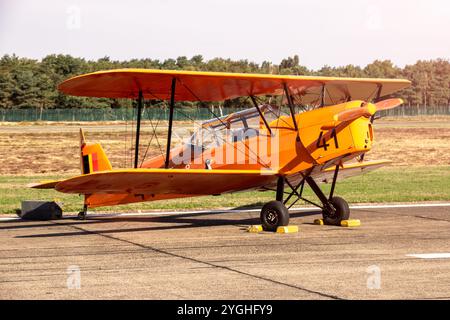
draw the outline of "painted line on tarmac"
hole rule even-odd
[[[10,217],[6,218],[0,218],[0,222],[5,221],[10,221],[18,220],[22,219],[18,217],[13,217],[9,218]]]
[[[142,216],[147,215],[151,216],[156,215],[156,216],[163,215],[177,215],[188,214],[211,213],[235,213],[256,212],[260,212],[262,209],[226,209],[222,210],[208,210],[186,211],[170,211],[154,212],[132,213],[106,214],[90,214],[89,217],[95,217],[136,216]],[[389,208],[403,208],[426,207],[450,207],[450,203],[443,203],[439,204],[403,204],[381,205],[358,205],[350,206],[350,209],[366,209]],[[320,211],[322,208],[312,207],[295,207],[289,210],[292,212],[313,211]]]
[[[407,204],[377,205],[360,205],[350,206],[351,209],[366,209],[387,208],[405,208],[426,207],[450,207],[450,203],[436,203],[432,204]]]
[[[405,256],[412,257],[423,259],[446,259],[450,258],[450,253],[426,253],[424,254],[408,254]]]
[[[190,214],[213,213],[237,213],[256,212],[260,212],[261,209],[226,209],[222,210],[208,210],[186,211],[170,211],[154,212],[132,213],[106,214],[89,214],[89,217],[95,218],[108,217],[114,217],[147,216],[176,215]],[[388,208],[400,208],[423,207],[450,207],[450,203],[445,203],[441,204],[415,204],[407,205],[409,204],[389,205],[360,205],[350,206],[350,209],[365,209]],[[290,210],[292,212],[316,211],[320,211],[322,209],[315,207],[295,207]]]
[[[135,216],[139,217],[148,216],[176,215],[210,213],[231,213],[260,212],[261,209],[226,209],[222,210],[208,210],[186,211],[173,211],[151,212],[120,213],[100,214],[88,213],[88,218],[96,218],[119,217],[131,217]],[[376,205],[355,205],[349,207],[352,209],[383,209],[396,208],[437,207],[450,207],[450,203],[432,203],[430,204],[398,204]],[[292,212],[313,211],[319,211],[322,209],[315,207],[295,207],[291,209]],[[3,218],[0,218],[0,221],[10,221],[19,220],[19,217],[7,217]],[[64,219],[72,219],[76,217],[76,215],[64,215]]]

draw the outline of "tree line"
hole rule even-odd
[[[106,107],[115,108],[132,106],[132,102],[122,99],[92,98],[67,96],[57,91],[57,85],[67,78],[80,74],[102,70],[120,68],[138,68],[205,71],[303,75],[353,77],[384,78],[405,78],[412,81],[412,86],[400,92],[397,96],[402,97],[408,106],[450,106],[450,61],[446,59],[419,61],[412,65],[407,65],[403,68],[396,67],[390,60],[376,60],[363,68],[358,66],[352,65],[333,67],[326,65],[318,70],[311,70],[301,64],[297,55],[283,59],[278,65],[266,60],[260,64],[245,60],[236,60],[217,58],[206,60],[200,55],[196,55],[190,58],[183,56],[173,59],[160,60],[154,59],[134,59],[126,61],[116,61],[106,57],[96,60],[88,60],[67,55],[53,55],[47,56],[40,60],[29,59],[12,55],[4,55],[0,60],[0,108],[12,109],[17,108],[75,108],[90,107],[101,108]],[[225,101],[225,106],[238,107],[240,101]]]

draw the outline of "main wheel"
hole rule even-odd
[[[323,216],[324,223],[330,225],[337,225],[339,226],[342,220],[346,220],[349,219],[350,213],[349,205],[348,204],[343,198],[339,197],[333,197],[330,202],[330,203],[333,207],[335,209],[333,213],[333,211],[324,209],[322,212]]]
[[[260,218],[262,226],[264,230],[274,231],[280,226],[287,226],[289,223],[289,213],[287,209],[282,202],[278,201],[271,201],[264,205],[261,211]]]

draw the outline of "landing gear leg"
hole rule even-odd
[[[88,205],[87,207],[86,203],[83,207],[83,211],[80,211],[78,214],[78,219],[81,220],[85,220],[86,218]]]
[[[285,178],[282,176],[280,176],[277,181],[276,200],[269,202],[263,206],[260,216],[261,223],[264,230],[274,231],[280,226],[287,226],[289,223],[289,213],[286,207],[283,203],[283,199]]]
[[[325,224],[334,225],[340,225],[341,221],[349,219],[350,211],[348,203],[342,198],[333,196],[335,185],[337,178],[339,167],[340,166],[336,166],[335,174],[334,175],[330,195],[328,199],[323,192],[314,180],[313,178],[309,176],[305,177],[305,180],[314,192],[321,202],[323,206],[322,211],[323,219]]]

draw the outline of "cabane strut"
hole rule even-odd
[[[177,78],[172,78],[171,91],[170,104],[169,119],[168,134],[166,150],[165,165],[166,170],[169,166],[170,148],[171,144],[171,140],[173,123],[173,116],[175,100],[176,79]]]
[[[139,93],[137,101],[138,102],[137,121],[136,132],[135,149],[134,168],[137,168],[138,164],[139,148],[140,130],[141,120],[141,116],[143,104],[143,95],[142,90],[139,90]]]

